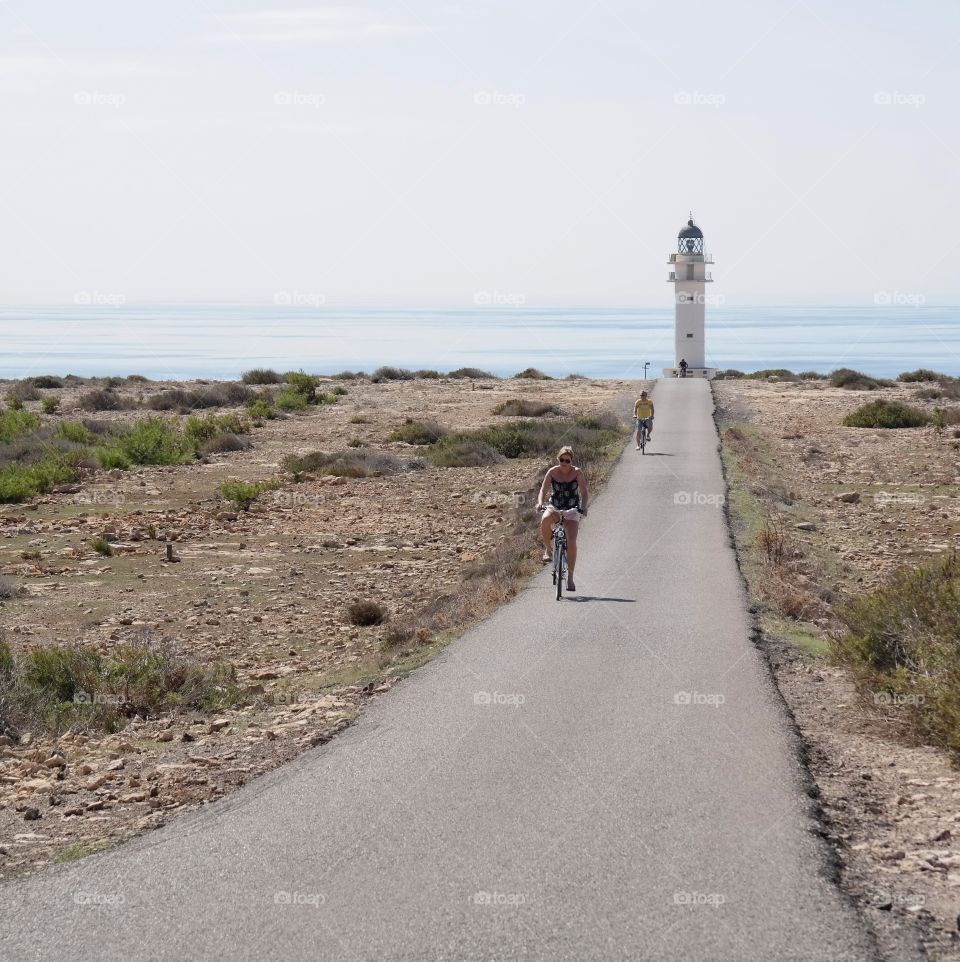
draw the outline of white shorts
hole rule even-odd
[[[559,515],[565,520],[575,521],[579,522],[582,516],[578,508],[562,510],[556,508],[551,504],[547,503],[544,512],[544,517],[555,515]]]

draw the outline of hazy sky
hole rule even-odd
[[[185,0],[99,2],[0,0],[0,95],[4,134],[0,163],[0,302],[72,303],[78,296],[143,300],[204,299],[472,306],[479,295],[523,304],[669,305],[666,258],[691,208],[717,260],[713,291],[729,304],[805,302],[871,304],[880,299],[959,303],[960,4],[946,0],[848,0],[661,2],[534,0],[407,0],[335,5]]]

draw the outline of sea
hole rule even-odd
[[[576,374],[594,378],[636,378],[657,375],[673,362],[673,309],[480,307],[468,310],[233,304],[137,304],[113,303],[0,309],[0,378],[19,378],[43,374],[93,376],[140,374],[152,379],[233,379],[254,366],[331,374],[346,370],[370,372],[383,365],[442,371],[471,366],[505,377],[532,366],[554,377]],[[845,366],[886,378],[921,366],[960,376],[960,308],[923,306],[831,307],[708,307],[706,340],[709,366],[746,371],[773,368],[827,372]]]

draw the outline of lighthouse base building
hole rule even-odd
[[[705,330],[706,284],[712,283],[711,273],[706,271],[706,266],[713,263],[713,257],[705,253],[703,233],[691,218],[678,235],[678,250],[670,254],[668,262],[672,269],[667,280],[673,284],[675,301],[674,366],[663,370],[663,376],[671,377],[679,375],[681,361],[686,360],[686,376],[712,378],[717,369],[706,366]]]

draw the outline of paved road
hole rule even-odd
[[[350,731],[220,802],[119,849],[30,881],[0,887],[0,957],[13,960],[546,960],[737,960],[865,960],[873,955],[859,918],[829,880],[827,849],[817,837],[794,737],[777,692],[751,642],[748,616],[719,501],[723,488],[707,383],[688,379],[657,384],[657,426],[650,456],[627,449],[583,529],[578,596],[557,604],[546,576],[369,709]]]

